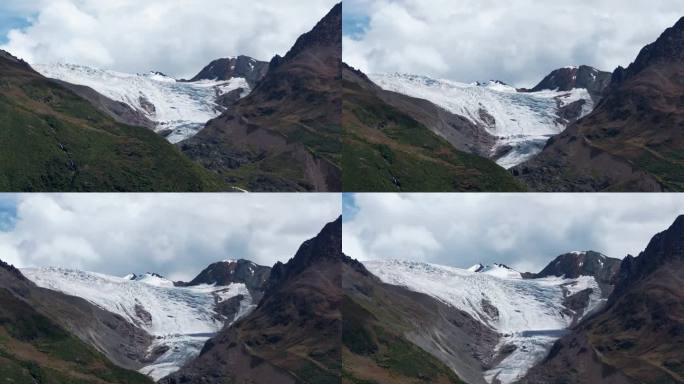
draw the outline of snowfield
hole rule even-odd
[[[208,121],[220,115],[224,108],[217,103],[217,98],[234,90],[242,88],[241,98],[250,93],[250,87],[244,78],[236,78],[226,81],[214,81],[204,80],[196,82],[181,82],[158,73],[136,74],[129,74],[108,70],[103,70],[80,65],[64,64],[40,64],[31,66],[45,77],[61,80],[69,83],[86,86],[113,100],[122,102],[141,112],[150,120],[156,123],[155,132],[172,132],[165,136],[173,144],[193,136],[203,128]]]
[[[423,76],[397,74],[369,74],[370,79],[383,89],[427,100],[454,114],[465,117],[472,123],[483,128],[494,137],[498,138],[498,142],[492,153],[503,147],[512,146],[512,150],[496,162],[504,168],[510,168],[527,160],[541,151],[550,137],[560,133],[566,128],[566,123],[559,115],[559,109],[580,100],[587,101],[582,108],[581,117],[587,116],[595,106],[587,89],[576,89],[567,92],[545,91],[530,93],[518,92],[515,88],[496,82],[490,82],[486,84],[467,84],[444,80],[438,80]]]
[[[544,358],[555,341],[562,336],[573,320],[575,313],[562,305],[565,295],[573,294],[587,288],[593,288],[589,305],[582,315],[593,311],[603,302],[598,284],[593,277],[584,276],[577,279],[552,278],[534,279],[522,279],[520,273],[499,265],[486,267],[480,272],[474,272],[475,267],[468,270],[423,263],[400,261],[369,261],[362,263],[385,283],[402,286],[416,292],[424,293],[463,311],[499,333],[501,337],[497,350],[507,345],[515,345],[515,350],[496,365],[485,373],[485,378],[489,383],[497,379],[504,384],[511,383],[523,377],[528,370]]]
[[[172,281],[148,274],[131,281],[131,275],[121,278],[95,273],[57,268],[42,268],[38,269],[22,269],[21,272],[38,286],[82,298],[103,309],[119,315],[156,338],[148,351],[163,346],[170,348],[153,363],[140,369],[140,372],[158,380],[180,369],[184,363],[198,355],[206,341],[225,326],[249,313],[255,306],[248,290],[244,284],[232,284],[228,286],[203,285],[192,287],[174,287]],[[216,304],[238,295],[243,295],[239,312],[234,319],[228,319],[215,311]]]

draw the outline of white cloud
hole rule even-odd
[[[353,195],[356,212],[352,217],[346,216],[343,228],[343,251],[350,256],[361,260],[382,259],[397,259],[418,260],[462,267],[467,267],[476,263],[504,263],[525,271],[537,272],[557,255],[576,250],[595,250],[620,259],[629,254],[636,255],[645,248],[652,236],[668,227],[679,214],[684,214],[684,196],[677,194],[420,194],[357,194]]]
[[[180,77],[191,77],[211,61],[218,58],[243,54],[267,61],[277,54],[283,55],[294,43],[298,36],[310,30],[335,4],[337,0],[314,0],[285,2],[277,0],[240,1],[236,0],[144,0],[89,0],[17,1],[11,0],[0,5],[0,12],[30,15],[30,27],[9,31],[9,41],[1,48],[32,63],[69,62],[134,73],[157,70]]]
[[[335,194],[64,194],[57,195],[23,194],[17,196],[17,225],[8,232],[0,232],[0,259],[22,267],[59,266],[119,275],[144,272],[158,272],[176,279],[190,279],[210,263],[225,259],[246,258],[263,265],[271,265],[277,261],[286,261],[292,257],[301,243],[317,234],[326,223],[337,218],[341,212],[341,197]]]
[[[567,65],[588,64],[610,72],[619,65],[628,65],[644,45],[653,41],[668,27],[672,26],[683,14],[680,0],[636,0],[627,2],[622,0],[586,0],[564,1],[526,0],[506,1],[497,0],[346,0],[345,12],[356,15],[365,13],[370,20],[366,35],[359,40],[344,37],[344,61],[367,72],[405,72],[429,75],[467,82],[479,80],[499,79],[520,86],[532,86],[552,70]]]

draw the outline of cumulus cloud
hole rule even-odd
[[[643,250],[653,235],[669,227],[678,214],[684,214],[684,197],[677,194],[601,194],[358,194],[345,196],[345,220],[343,228],[343,251],[350,256],[362,260],[389,259],[416,260],[466,268],[477,263],[489,264],[497,262],[506,264],[522,271],[538,272],[557,255],[576,250],[595,250],[612,257],[622,258],[629,254],[636,255]]]
[[[672,26],[682,15],[681,0],[636,0],[632,1],[612,0],[595,1],[591,0],[559,1],[529,0],[504,1],[500,0],[346,0],[344,14],[357,20],[364,14],[368,21],[363,33],[347,34],[343,41],[344,61],[367,72],[404,72],[422,74],[467,82],[479,80],[499,79],[519,86],[532,86],[552,70],[563,66],[585,64],[609,71],[620,65],[629,65],[643,46],[655,40],[666,28]]]
[[[190,279],[209,264],[220,260],[244,258],[263,265],[271,265],[277,261],[286,261],[292,257],[301,243],[317,234],[326,223],[337,218],[341,212],[340,196],[333,194],[139,194],[65,194],[61,195],[23,194],[14,196],[16,209],[14,226],[0,233],[0,259],[22,267],[61,266],[122,276],[129,273],[157,272],[175,279]]]
[[[32,63],[68,62],[133,73],[156,70],[180,77],[190,77],[214,59],[243,54],[267,61],[276,54],[284,54],[293,44],[298,36],[310,30],[335,4],[337,0],[314,0],[287,2],[272,0],[239,1],[235,0],[197,0],[192,2],[181,0],[114,0],[110,1],[92,0],[35,0],[21,1],[9,0],[0,5],[0,13],[25,15],[29,26],[11,30],[7,35],[8,42],[0,47]]]

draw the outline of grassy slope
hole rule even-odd
[[[64,330],[47,318],[38,313],[25,303],[17,299],[7,291],[0,289],[0,377],[3,383],[67,384],[78,384],[93,383],[152,384],[151,380],[145,376],[136,372],[125,370],[114,365],[101,354]]]
[[[383,383],[412,384],[434,383],[439,384],[458,384],[463,383],[454,372],[437,359],[401,336],[400,326],[394,323],[391,319],[378,316],[370,311],[379,312],[380,308],[366,308],[346,296],[342,306],[343,316],[343,329],[342,333],[343,353],[343,384],[379,384]]]
[[[585,137],[589,138],[594,146],[628,162],[632,166],[646,172],[657,180],[665,191],[674,192],[684,191],[684,100],[684,70],[682,65],[674,62],[667,62],[659,64],[653,64],[628,80],[610,94],[606,98],[581,128]],[[623,186],[619,185],[610,189],[618,191],[633,191],[630,185]]]
[[[644,151],[643,155],[636,160],[635,164],[658,180],[668,192],[680,192],[684,191],[684,155],[683,153],[667,148],[659,152],[652,151]]]
[[[0,83],[0,190],[7,191],[201,191],[226,189],[223,185],[210,173],[183,156],[176,148],[154,133],[144,128],[127,126],[116,122],[99,112],[86,101],[69,91],[38,76],[6,76]]]
[[[616,367],[629,376],[641,382],[664,384],[684,383],[684,351],[681,346],[684,339],[684,306],[677,288],[665,283],[666,277],[655,282],[641,286],[619,299],[618,303],[606,314],[601,315],[587,332],[588,341],[600,354],[599,358],[608,366]],[[665,271],[664,274],[677,275],[675,271]]]
[[[315,188],[307,181],[301,161],[297,159],[297,154],[292,151],[287,151],[271,156],[264,156],[264,150],[240,146],[236,147],[227,142],[221,145],[218,150],[227,153],[240,153],[251,160],[245,164],[231,169],[221,169],[221,177],[232,185],[255,192],[300,191],[311,191]],[[284,137],[288,144],[300,143],[312,154],[317,158],[325,159],[339,169],[341,159],[342,145],[339,138],[341,129],[339,125],[327,125],[319,124],[312,126],[296,123],[282,125],[284,122],[273,122],[271,128],[264,128],[273,134]]]
[[[474,155],[461,152],[455,149],[447,142],[413,119],[371,95],[359,90],[353,83],[344,82],[345,96],[343,106],[343,185],[345,191],[367,192],[382,191],[425,192],[472,191],[520,191],[524,189],[508,172],[490,160]]]

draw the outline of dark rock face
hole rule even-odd
[[[620,259],[610,258],[597,252],[591,251],[585,252],[577,252],[564,254],[557,257],[539,273],[535,274],[535,278],[540,278],[552,276],[571,278],[572,279],[582,276],[594,276],[599,283],[612,285],[615,283],[614,278],[620,268]]]
[[[577,313],[583,313],[589,303],[591,293],[593,289],[589,288],[566,297],[563,301],[563,305],[568,308]]]
[[[257,60],[247,56],[241,55],[235,58],[224,58],[213,61],[199,72],[198,74],[189,81],[192,82],[203,80],[229,80],[233,78],[245,78],[252,88],[266,75],[270,63]]]
[[[267,283],[267,290],[274,290],[289,280],[295,277],[312,265],[323,260],[334,261],[346,261],[346,257],[343,256],[340,251],[342,246],[342,218],[340,217],[334,222],[327,224],[318,236],[312,239],[306,241],[302,244],[294,257],[284,264],[279,262],[274,265]]]
[[[179,144],[182,151],[207,168],[221,175],[227,183],[252,191],[341,191],[340,153],[341,99],[340,73],[341,69],[341,4],[337,4],[311,31],[299,38],[295,45],[284,58],[276,57],[271,62],[267,73],[258,83],[250,95],[230,106],[223,115],[213,120],[196,136]]]
[[[237,295],[221,302],[216,304],[216,309],[218,313],[222,315],[227,319],[234,319],[239,312],[242,305],[242,301],[246,298],[242,295]],[[255,302],[258,302],[261,298],[264,292],[260,291],[256,291],[252,294],[250,294]]]
[[[664,32],[657,41],[643,49],[633,64],[626,69],[619,68],[613,75],[612,85],[606,90],[605,96],[593,113],[581,120],[550,140],[542,152],[531,160],[514,168],[510,171],[532,189],[538,191],[640,191],[647,192],[684,190],[684,175],[681,171],[684,166],[679,155],[684,149],[684,67],[684,18],[673,27]]]
[[[142,324],[143,325],[150,326],[152,323],[152,317],[151,315],[142,305],[136,304],[134,308],[136,315],[136,316]]]
[[[139,99],[141,106],[147,113],[152,114],[156,113],[156,108],[154,104],[153,104],[143,96],[140,96]]]
[[[612,301],[660,269],[671,263],[679,264],[684,262],[684,216],[679,216],[673,224],[668,230],[658,234],[652,238],[647,247],[638,257],[628,256],[622,261],[616,280],[615,294],[611,299]]]
[[[22,280],[26,281],[27,280],[23,275],[17,268],[12,265],[8,264],[1,260],[0,261],[0,267],[8,272],[16,278]]]
[[[212,264],[205,269],[192,280],[188,283],[180,282],[175,284],[178,286],[195,286],[203,284],[225,286],[235,283],[242,283],[247,287],[255,302],[258,302],[263,294],[271,269],[270,267],[262,266],[256,264],[250,261],[241,259],[236,261],[223,261]]]
[[[667,29],[656,42],[648,45],[642,49],[634,62],[629,65],[627,69],[619,66],[613,74],[613,82],[615,86],[618,86],[642,72],[651,66],[684,61],[684,16],[672,27]]]
[[[610,72],[605,72],[589,66],[583,65],[578,67],[566,67],[555,70],[547,76],[536,86],[530,91],[535,92],[545,90],[569,91],[578,88],[586,88],[594,100],[598,102],[606,89],[610,84],[612,76]]]
[[[606,307],[578,325],[571,334],[558,341],[545,361],[530,371],[522,383],[585,383],[589,382],[614,383],[681,383],[684,364],[684,350],[680,347],[684,342],[684,292],[681,288],[681,276],[684,271],[684,217],[679,217],[669,229],[653,237],[646,249],[637,257],[628,257],[621,263],[620,273],[616,276],[617,284],[609,299]]]
[[[582,115],[582,111],[584,106],[586,105],[587,101],[582,99],[569,104],[564,106],[560,108],[558,113],[563,122],[570,124],[576,122]]]
[[[498,309],[494,306],[493,306],[489,300],[483,299],[481,301],[481,306],[483,310],[489,317],[492,321],[497,321],[499,318],[499,313]]]
[[[178,372],[162,380],[162,383],[179,383],[194,382],[217,383],[232,382],[241,383],[254,382],[301,383],[315,382],[312,378],[316,377],[323,382],[337,382],[340,377],[340,342],[341,316],[340,312],[341,294],[341,218],[325,226],[318,236],[305,242],[291,260],[273,268],[266,293],[254,311],[231,327],[224,330],[206,344],[200,356]]]
[[[30,66],[30,65],[23,60],[18,58],[3,50],[0,50],[0,68],[4,68],[9,69],[12,67],[22,70],[28,70],[33,73],[37,74]]]
[[[215,101],[220,105],[227,108],[229,107],[242,98],[242,94],[246,91],[242,88],[237,88],[221,96]]]

